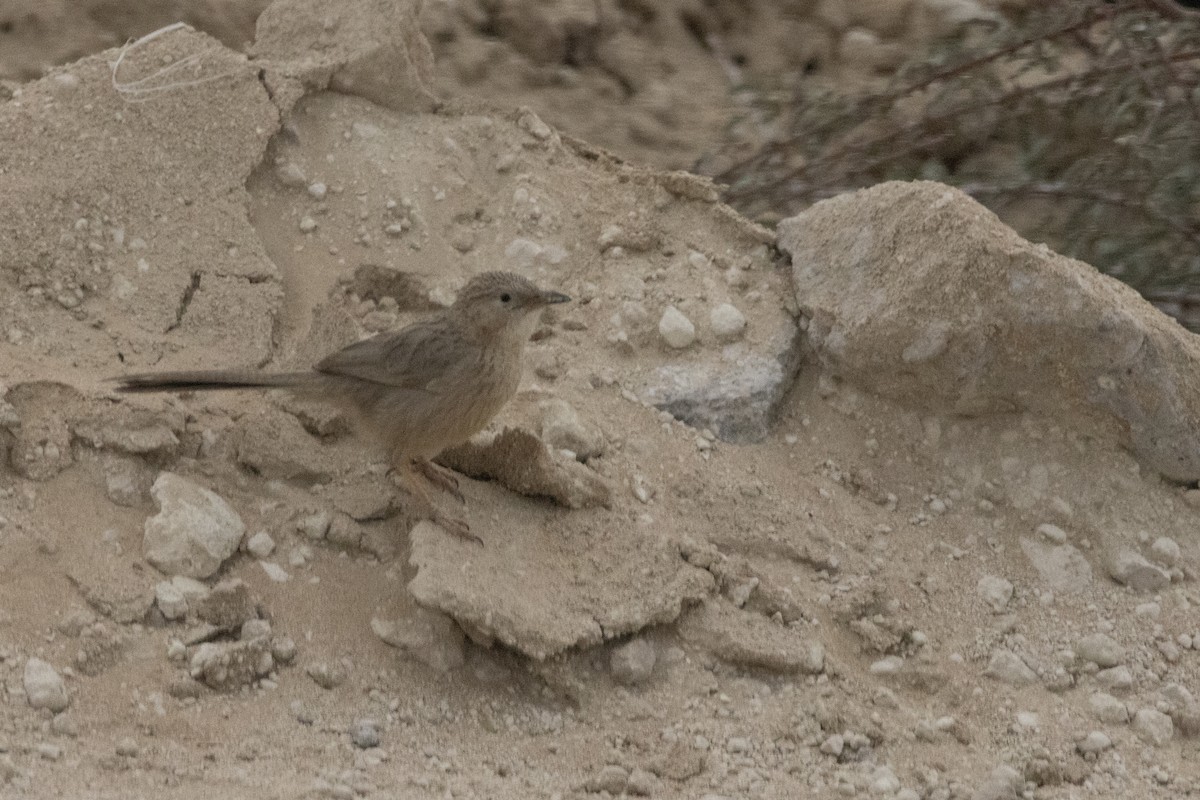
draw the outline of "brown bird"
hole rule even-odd
[[[322,359],[311,372],[263,373],[250,370],[185,371],[132,374],[116,378],[120,392],[144,392],[282,388],[308,398],[329,402],[349,413],[361,438],[384,444],[400,478],[424,504],[427,517],[455,535],[473,538],[465,520],[442,513],[419,483],[416,473],[462,500],[455,473],[430,461],[444,449],[462,443],[484,427],[516,393],[521,375],[522,353],[542,308],[571,299],[560,292],[543,290],[522,276],[507,272],[486,272],[467,282],[449,308],[404,328],[357,342]]]

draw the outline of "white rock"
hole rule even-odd
[[[1166,571],[1150,562],[1136,551],[1126,548],[1122,548],[1109,557],[1107,565],[1110,576],[1119,583],[1139,592],[1153,592],[1165,588],[1170,582],[1170,577]]]
[[[386,643],[398,648],[435,670],[444,673],[462,666],[465,660],[465,642],[462,630],[448,615],[418,607],[405,617],[397,620],[373,618],[370,623],[373,631]]]
[[[282,567],[274,562],[266,561],[260,561],[259,563],[264,572],[271,581],[280,583],[287,582],[290,577],[289,573]]]
[[[1080,660],[1093,662],[1102,668],[1115,667],[1125,659],[1125,649],[1109,636],[1103,633],[1097,633],[1085,637],[1076,644],[1075,651]]]
[[[682,349],[687,347],[695,341],[696,335],[695,327],[689,318],[673,305],[667,307],[663,313],[658,326],[659,333],[670,347],[677,349]]]
[[[1047,541],[1053,544],[1060,545],[1066,543],[1068,537],[1065,531],[1061,528],[1053,524],[1045,523],[1037,527],[1036,532]]]
[[[30,657],[26,663],[23,676],[23,686],[30,706],[36,709],[46,708],[55,713],[61,712],[68,707],[70,699],[63,679],[50,664],[36,657]]]
[[[638,637],[614,649],[610,659],[610,669],[614,679],[624,684],[633,685],[642,683],[650,678],[657,660],[657,654],[652,644],[643,638]]]
[[[1175,566],[1179,562],[1181,555],[1181,549],[1177,542],[1170,538],[1166,537],[1159,537],[1152,544],[1150,550],[1152,558],[1160,564],[1169,567]]]
[[[1129,721],[1128,710],[1124,704],[1112,695],[1102,692],[1095,692],[1089,699],[1089,705],[1093,714],[1099,721],[1112,724],[1123,724]]]
[[[327,193],[327,187],[325,183],[321,182],[313,182],[307,186],[308,193],[314,198],[318,200],[324,199]]]
[[[275,547],[275,543],[272,537],[264,530],[260,530],[248,539],[246,547],[247,551],[256,557],[261,559],[269,556],[273,551]]]
[[[823,753],[835,756],[840,756],[844,749],[844,739],[842,735],[838,734],[832,734],[822,742],[819,749]]]
[[[540,427],[540,438],[556,450],[569,450],[585,461],[601,454],[604,448],[603,436],[595,426],[584,423],[573,406],[564,400],[552,399],[539,404],[539,410],[541,414]]]
[[[871,793],[877,795],[892,795],[900,789],[900,781],[889,767],[885,766],[879,766],[872,774],[871,778],[870,789]]]
[[[1128,667],[1122,665],[1106,669],[1103,669],[1096,673],[1095,678],[1098,685],[1113,691],[1123,691],[1131,689],[1134,683],[1132,673]]]
[[[874,662],[870,665],[869,670],[872,674],[885,675],[897,674],[903,668],[904,662],[902,658],[898,656],[887,656]]]
[[[710,327],[718,340],[727,341],[739,338],[745,330],[747,322],[743,314],[734,306],[728,303],[724,303],[714,307],[710,313]]]
[[[1110,737],[1102,731],[1092,731],[1076,744],[1077,750],[1083,754],[1098,754],[1112,747],[1112,741]]]
[[[196,578],[209,577],[219,570],[223,562],[235,553],[246,530],[240,516],[218,495],[190,481],[172,473],[164,472],[156,480],[150,491],[162,510],[155,516],[147,519],[144,527],[143,552],[148,561],[167,575],[184,575]]]
[[[173,621],[183,619],[187,614],[189,606],[187,599],[182,591],[171,581],[160,581],[155,588],[155,601],[160,611],[166,619]]]
[[[1001,577],[993,575],[984,575],[977,583],[977,594],[997,613],[1003,612],[1013,595],[1013,586],[1011,582]]]
[[[1152,708],[1142,708],[1135,714],[1132,724],[1133,729],[1143,741],[1156,746],[1160,746],[1170,741],[1174,734],[1174,725],[1172,719],[1166,714]]]
[[[310,216],[305,215],[299,222],[298,227],[301,232],[306,233],[311,232],[317,228],[317,222]]]
[[[993,651],[984,674],[989,677],[1002,682],[1014,685],[1028,684],[1037,681],[1037,674],[1015,653],[1007,649],[999,648]]]

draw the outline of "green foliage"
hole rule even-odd
[[[759,115],[783,133],[720,174],[728,201],[750,215],[762,218],[794,213],[823,198],[885,180],[931,178],[955,185],[983,202],[1026,237],[1087,262],[1123,280],[1164,305],[1193,298],[1200,313],[1200,20],[1164,0],[1130,0],[1108,3],[1074,1],[1049,3],[1012,25],[946,43],[900,70],[881,88],[852,95],[803,88],[787,96],[776,90],[759,92]]]

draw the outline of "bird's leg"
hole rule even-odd
[[[417,472],[423,472],[417,460],[406,458],[398,459],[397,472],[400,482],[407,488],[420,507],[420,515],[455,536],[473,541],[479,545],[483,544],[482,540],[472,533],[465,518],[448,515],[439,509],[418,477]]]
[[[412,462],[416,470],[420,472],[432,485],[447,492],[456,498],[460,503],[466,501],[459,487],[459,481],[457,475],[450,469],[427,459],[421,458],[414,458]]]

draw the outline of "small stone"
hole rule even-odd
[[[381,741],[378,722],[373,719],[366,718],[355,721],[350,730],[351,742],[360,749],[367,749],[379,746]]]
[[[1079,659],[1086,662],[1092,662],[1103,668],[1115,667],[1125,659],[1125,649],[1108,635],[1103,633],[1096,633],[1085,637],[1076,644],[1075,650]]]
[[[171,578],[171,584],[182,594],[186,601],[190,606],[200,603],[207,597],[210,591],[209,587],[203,583],[193,578],[181,575],[178,575]]]
[[[727,302],[713,308],[710,314],[710,326],[717,339],[721,341],[731,341],[740,337],[746,328],[746,317],[735,307]]]
[[[281,164],[276,167],[276,174],[280,181],[285,185],[295,187],[303,186],[306,182],[306,176],[304,171],[298,164],[289,161]]]
[[[46,708],[55,713],[59,713],[68,707],[70,700],[65,683],[57,671],[48,663],[36,657],[32,657],[27,660],[23,675],[23,685],[29,705],[36,709]]]
[[[236,512],[218,495],[190,481],[172,473],[164,472],[154,482],[150,492],[161,508],[157,515],[146,520],[144,527],[143,552],[147,560],[161,571],[169,575],[184,575],[195,578],[209,577],[220,569],[223,562],[235,553],[245,532],[245,526]]]
[[[1112,747],[1112,741],[1110,737],[1102,731],[1092,731],[1076,744],[1076,749],[1082,754],[1098,754]]]
[[[70,713],[60,713],[51,718],[49,727],[53,734],[74,738],[79,735],[79,727],[78,723]],[[0,784],[4,783],[1,775],[0,777]]]
[[[1047,541],[1053,544],[1058,545],[1065,544],[1068,538],[1066,532],[1061,528],[1053,524],[1045,523],[1037,527],[1036,532]]]
[[[1111,724],[1125,724],[1129,719],[1128,709],[1122,702],[1108,693],[1096,692],[1089,699],[1089,705],[1093,714],[1099,721]]]
[[[1096,673],[1095,680],[1100,686],[1113,691],[1123,691],[1131,689],[1134,683],[1132,673],[1128,667],[1122,665],[1107,669],[1103,669]]]
[[[222,581],[215,586],[202,601],[197,602],[192,610],[199,619],[210,624],[223,631],[238,631],[246,620],[257,618],[257,607],[248,587],[239,577]]]
[[[657,658],[656,651],[652,644],[643,638],[635,638],[613,650],[610,660],[610,669],[614,679],[629,686],[643,683],[651,677]]]
[[[1142,740],[1155,746],[1162,746],[1171,740],[1174,735],[1174,725],[1170,716],[1152,708],[1142,708],[1136,712],[1133,719],[1132,728]]]
[[[189,606],[186,598],[181,590],[171,581],[160,581],[155,588],[155,602],[166,620],[175,621],[182,619],[187,615]]]
[[[271,643],[271,651],[275,660],[283,664],[290,664],[295,658],[297,651],[296,644],[292,638],[284,636],[273,639]]]
[[[307,188],[309,195],[318,200],[324,199],[327,193],[327,187],[325,183],[321,182],[312,182]]]
[[[603,453],[604,447],[603,436],[595,426],[584,423],[577,411],[570,403],[560,399],[552,399],[539,404],[540,420],[540,438],[555,450],[568,450],[576,454],[579,460],[586,461]]]
[[[323,662],[311,664],[306,668],[306,672],[313,681],[322,688],[329,690],[333,689],[342,684],[345,679],[345,675],[338,669],[330,666]]]
[[[298,225],[299,230],[304,233],[309,233],[313,231],[317,228],[317,223],[311,216],[307,216],[302,217]]]
[[[658,793],[659,782],[655,775],[645,769],[635,768],[629,774],[626,789],[628,794],[636,796],[651,797]]]
[[[140,751],[139,745],[135,739],[131,737],[124,737],[118,741],[115,747],[115,753],[119,756],[129,758],[136,757]]]
[[[1166,571],[1151,563],[1140,554],[1128,548],[1122,548],[1108,559],[1107,567],[1110,575],[1117,582],[1139,592],[1156,592],[1169,585],[1170,577]]]
[[[902,658],[898,656],[888,656],[874,662],[870,665],[869,670],[872,674],[881,675],[893,675],[899,673],[903,667],[904,662]]]
[[[264,530],[260,530],[248,539],[246,546],[247,551],[256,557],[260,559],[266,558],[274,551],[275,543],[272,537]]]
[[[820,746],[820,752],[837,757],[842,754],[845,745],[843,736],[839,734],[832,734],[823,741]]]
[[[695,327],[689,318],[673,305],[667,307],[661,316],[658,326],[659,333],[669,346],[676,349],[682,349],[688,347],[695,341],[696,335]]]
[[[734,754],[747,753],[751,751],[752,747],[752,743],[748,737],[730,737],[726,743],[726,747],[727,751]]]
[[[1134,615],[1144,617],[1153,619],[1159,617],[1161,613],[1161,605],[1156,602],[1139,603],[1134,609]]]
[[[1003,612],[1013,595],[1014,588],[1011,582],[1001,577],[993,575],[985,575],[977,582],[977,593],[992,610],[997,613]]]
[[[271,633],[271,626],[269,621],[264,619],[250,619],[242,624],[239,634],[239,638],[244,641],[262,638],[269,637]]]
[[[1151,558],[1155,561],[1167,567],[1172,567],[1178,564],[1181,556],[1181,551],[1180,547],[1176,541],[1167,537],[1159,537],[1153,543],[1150,548]]]
[[[189,676],[213,689],[223,691],[236,690],[251,684],[256,680],[269,674],[274,667],[274,662],[267,643],[263,638],[247,641],[225,642],[204,642],[193,652],[189,665]]]
[[[877,767],[872,774],[869,788],[871,793],[877,795],[892,795],[900,789],[900,781],[894,773],[892,769],[885,765]]]
[[[260,561],[259,564],[270,580],[279,583],[287,582],[290,577],[289,573],[282,567],[274,562],[266,561]]]
[[[1007,649],[999,648],[993,651],[987,667],[984,672],[986,676],[1011,685],[1020,685],[1033,683],[1037,681],[1037,674],[1015,653]]]
[[[606,765],[594,776],[586,781],[585,786],[589,792],[607,792],[614,797],[623,793],[628,785],[629,773],[624,768],[617,765]]]
[[[373,631],[386,643],[399,649],[438,672],[445,673],[462,666],[465,661],[465,639],[462,629],[448,615],[417,606],[409,615],[397,620],[372,619],[370,623]]]
[[[1010,766],[1002,764],[995,767],[983,781],[979,784],[971,795],[971,800],[1014,800],[1022,796],[1025,785],[1025,780],[1023,774]]]
[[[38,755],[45,760],[54,761],[58,761],[62,756],[63,751],[60,745],[49,743],[39,743],[36,748]]]

